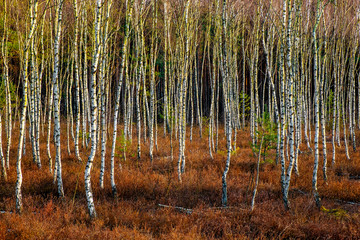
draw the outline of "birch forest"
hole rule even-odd
[[[360,239],[360,2],[353,0],[69,0],[0,0],[0,239],[273,239]]]

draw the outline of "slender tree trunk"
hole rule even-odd
[[[36,20],[37,12],[38,0],[33,0],[30,4],[30,15],[33,19],[25,44],[24,43],[23,59],[22,63],[23,63],[22,81],[23,81],[22,101],[22,105],[20,119],[20,132],[18,150],[17,165],[16,163],[17,169],[17,179],[15,188],[16,208],[16,212],[20,214],[22,210],[22,196],[21,189],[23,177],[22,176],[21,163],[24,143],[26,123],[26,114],[28,102],[28,80],[29,76],[28,69],[29,52],[30,44],[34,34],[37,24]]]
[[[90,108],[91,116],[91,151],[87,163],[85,170],[84,178],[85,182],[85,190],[88,207],[90,218],[96,218],[96,214],[91,185],[91,170],[96,152],[97,144],[97,122],[98,108],[96,99],[96,95],[97,77],[96,75],[100,59],[100,33],[102,10],[102,0],[97,0],[96,5],[95,15],[94,30],[94,39],[92,62],[91,68],[90,89],[90,100],[91,110]]]
[[[74,9],[75,23],[75,27],[74,32],[75,30],[74,43],[74,56],[75,80],[74,78],[75,86],[75,119],[76,125],[74,142],[75,148],[75,155],[77,159],[81,162],[82,160],[80,156],[79,149],[79,143],[80,121],[80,85],[79,64],[79,50],[78,41],[79,37],[78,36],[79,32],[78,28],[79,24],[79,12],[77,2],[77,0],[73,0]]]

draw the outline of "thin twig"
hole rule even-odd
[[[193,210],[191,209],[180,207],[176,206],[172,206],[160,204],[158,204],[159,207],[170,208],[174,209],[187,214],[192,214],[193,212]]]

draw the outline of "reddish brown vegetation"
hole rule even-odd
[[[74,154],[68,156],[66,148],[66,137],[62,134],[62,156],[65,199],[57,199],[57,192],[48,169],[45,144],[41,145],[43,167],[40,171],[32,161],[30,143],[23,164],[23,196],[24,210],[21,216],[13,213],[15,207],[14,190],[16,179],[16,139],[14,139],[8,182],[0,181],[0,210],[6,212],[0,214],[0,239],[147,239],[151,238],[170,239],[193,239],[216,238],[234,239],[253,238],[355,239],[360,237],[360,181],[350,177],[360,175],[360,152],[351,153],[352,160],[347,162],[343,148],[338,149],[336,168],[329,169],[328,184],[323,183],[321,172],[319,172],[319,192],[327,211],[317,209],[311,196],[311,182],[313,162],[313,155],[304,153],[300,155],[299,164],[300,176],[292,179],[290,197],[292,209],[286,213],[281,199],[280,178],[280,167],[270,163],[263,163],[261,168],[259,189],[254,212],[249,212],[251,171],[256,160],[249,146],[249,135],[247,131],[239,131],[238,144],[239,148],[233,156],[228,179],[229,209],[221,209],[221,175],[225,162],[225,155],[220,151],[211,160],[208,154],[208,146],[206,136],[201,141],[195,133],[193,142],[188,141],[186,151],[187,165],[182,185],[176,180],[177,144],[174,142],[174,161],[170,157],[169,137],[165,138],[159,133],[158,146],[152,167],[147,153],[148,145],[142,145],[142,160],[136,160],[136,139],[127,149],[127,161],[122,163],[122,171],[116,166],[116,181],[118,188],[119,199],[116,203],[112,197],[109,176],[109,162],[106,163],[105,190],[99,189],[99,155],[96,159],[92,177],[92,181],[98,217],[94,222],[90,220],[87,211],[84,189],[84,163],[78,163]],[[162,208],[158,204],[188,208],[193,210],[192,214],[180,212],[173,208]],[[220,150],[225,151],[225,140],[220,139]],[[86,159],[88,152],[82,149],[82,159]],[[273,151],[269,157],[274,159]],[[44,135],[40,141],[45,142]],[[353,205],[348,202],[358,202]]]

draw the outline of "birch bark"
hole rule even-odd
[[[85,170],[84,178],[85,184],[85,190],[88,208],[89,214],[91,218],[96,218],[96,212],[93,198],[93,194],[91,186],[91,170],[96,152],[97,142],[97,137],[96,139],[97,131],[97,120],[98,108],[96,98],[96,93],[97,77],[96,75],[100,58],[100,33],[102,9],[102,0],[97,0],[96,5],[95,15],[94,30],[94,41],[92,61],[91,69],[90,82],[90,100],[91,110],[90,108],[91,116],[91,151],[87,163]]]

